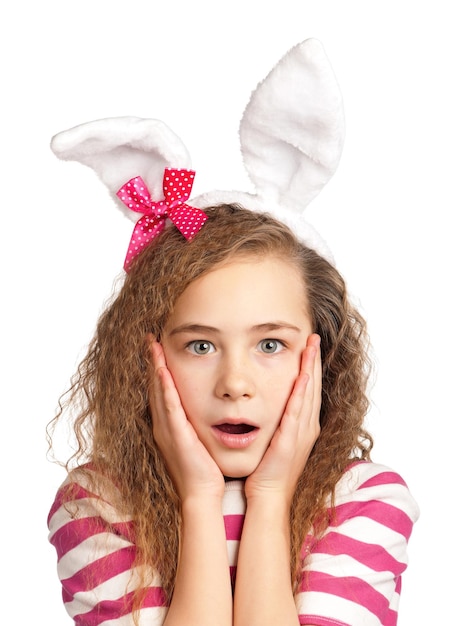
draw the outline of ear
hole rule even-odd
[[[254,91],[246,108],[240,124],[240,143],[245,166],[260,199],[301,213],[333,175],[340,159],[344,140],[344,114],[341,94],[332,69],[321,44],[315,39],[308,39],[291,49],[278,63]]]
[[[131,211],[126,210],[115,194],[122,185],[135,176],[141,176],[146,183],[153,198],[162,198],[163,173],[165,167],[190,168],[190,155],[182,142],[164,123],[159,120],[125,116],[98,120],[83,124],[57,134],[51,139],[51,149],[60,159],[77,161],[93,169],[112,194],[117,205],[132,219],[138,219],[138,215]]]

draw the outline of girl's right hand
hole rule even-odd
[[[148,341],[151,356],[150,369],[149,404],[152,417],[153,429],[153,436],[165,460],[168,469],[177,489],[182,502],[189,497],[213,496],[222,499],[224,491],[224,479],[223,474],[198,437],[193,427],[187,418],[171,374],[166,365],[165,356],[161,345],[150,335]]]

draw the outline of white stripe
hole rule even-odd
[[[244,486],[242,481],[232,481],[227,483],[223,499],[222,507],[223,515],[245,515],[246,503],[244,493]]]
[[[49,524],[51,533],[53,534],[67,523],[75,519],[81,519],[100,516],[105,521],[112,524],[123,522],[131,522],[132,516],[123,516],[119,515],[118,511],[109,504],[97,498],[89,497],[70,501],[62,505],[53,515]]]
[[[227,547],[229,566],[236,566],[237,564],[239,545],[239,541],[235,540],[227,540]]]
[[[132,546],[132,543],[118,536],[111,533],[104,533],[96,535],[90,536],[65,554],[60,560],[58,564],[58,571],[60,579],[70,578],[78,572],[82,568],[93,563],[103,557],[116,552],[125,547]]]
[[[165,607],[154,607],[152,608],[145,608],[140,611],[139,626],[162,626],[168,609]],[[98,626],[134,626],[133,615],[129,614],[115,620],[108,620],[103,622]]]
[[[380,620],[372,613],[362,606],[356,603],[337,596],[319,592],[305,592],[297,594],[295,600],[298,614],[322,616],[328,617],[332,616],[338,621],[349,624],[363,624],[363,626],[382,626]],[[311,607],[311,611],[307,611],[307,606]]]
[[[363,565],[353,558],[348,556],[331,556],[316,553],[311,556],[304,569],[305,571],[320,572],[335,577],[340,577],[345,578],[351,576],[362,580],[367,583],[386,598],[389,602],[395,591],[396,584],[390,572],[382,571],[378,572],[370,568]]]
[[[407,543],[403,535],[369,518],[363,517],[357,517],[344,522],[342,525],[330,528],[325,532],[322,547],[325,550],[325,535],[332,532],[335,534],[368,544],[379,546],[388,552],[396,561],[407,564]]]
[[[89,611],[100,602],[117,600],[132,591],[136,590],[139,586],[139,580],[138,567],[133,570],[129,570],[106,580],[101,584],[90,590],[76,593],[72,601],[65,605],[68,612],[72,617],[81,613],[84,613]],[[159,576],[155,574],[150,585],[152,587],[156,586],[161,588],[161,582]]]
[[[386,503],[405,512],[411,519],[415,520],[418,514],[418,507],[407,488],[403,485],[396,483],[386,483],[388,484],[375,485],[370,487],[360,488],[350,493],[346,492],[342,493],[337,488],[336,495],[336,505],[354,502],[367,502],[373,500],[379,501],[382,503]]]

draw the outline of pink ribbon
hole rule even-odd
[[[166,218],[170,219],[187,240],[191,240],[199,231],[207,219],[207,215],[200,209],[189,206],[185,202],[190,196],[195,175],[195,170],[165,168],[163,182],[164,199],[159,201],[152,201],[144,180],[139,176],[133,178],[120,188],[117,195],[120,199],[129,209],[143,214],[136,223],[129,245],[124,264],[125,271],[127,271],[132,261],[165,227]]]

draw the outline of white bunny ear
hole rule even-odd
[[[321,44],[316,39],[308,39],[290,50],[255,89],[245,110],[240,125],[241,150],[246,169],[255,187],[253,194],[241,191],[210,191],[191,200],[192,206],[202,208],[223,202],[237,202],[252,210],[268,212],[291,227],[300,239],[332,262],[333,258],[326,244],[313,227],[304,220],[303,211],[335,172],[341,155],[344,138],[344,119],[341,95],[331,67]],[[127,181],[137,176],[143,177],[152,199],[161,199],[163,194],[163,175],[165,167],[190,169],[191,163],[187,150],[179,138],[160,120],[131,117],[119,117],[99,120],[78,126],[58,134],[52,139],[51,147],[55,154],[62,159],[78,161],[92,168],[112,193],[117,203],[130,218],[136,219],[135,211],[126,210],[115,194]]]
[[[51,149],[60,159],[77,161],[92,168],[113,195],[118,205],[131,219],[138,219],[138,214],[126,210],[115,194],[122,185],[135,176],[141,176],[146,183],[153,198],[161,198],[163,194],[162,186],[165,167],[182,168],[189,169],[191,160],[188,152],[181,140],[164,123],[159,120],[125,116],[98,120],[83,124],[57,134],[51,139]]]
[[[315,39],[309,39],[293,47],[278,63],[254,91],[244,113],[240,126],[240,140],[245,166],[260,198],[301,213],[333,175],[340,159],[344,140],[344,114],[341,94],[332,69],[320,42]]]
[[[304,209],[330,179],[338,166],[344,142],[344,117],[342,97],[331,66],[319,41],[315,39],[308,39],[289,50],[253,92],[240,122],[240,144],[246,170],[255,187],[254,194],[238,191],[215,191],[203,194],[194,201],[202,208],[221,202],[237,202],[253,210],[268,212],[289,226],[301,240],[332,263],[334,259],[326,243],[320,235],[304,218]]]

